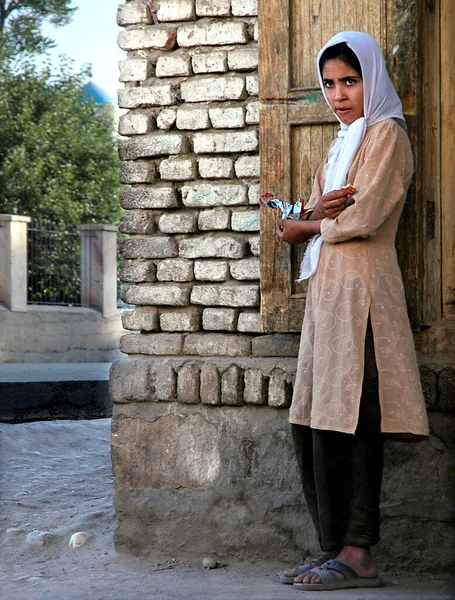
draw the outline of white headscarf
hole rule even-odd
[[[325,50],[333,46],[344,42],[356,55],[361,66],[364,95],[364,116],[359,118],[350,125],[343,124],[336,113],[335,114],[341,125],[337,141],[331,149],[325,169],[325,185],[323,194],[335,189],[339,189],[346,184],[347,175],[353,159],[364,138],[367,127],[387,118],[399,119],[402,126],[406,128],[402,110],[402,105],[388,74],[382,52],[376,40],[366,33],[349,31],[336,34],[320,51],[317,58],[317,66],[319,81],[324,96],[329,105],[326,95],[319,64],[321,57]],[[318,262],[320,250],[323,241],[321,235],[316,235],[309,243],[301,265],[299,281],[309,278],[315,272]]]

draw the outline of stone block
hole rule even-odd
[[[126,354],[169,355],[180,355],[182,351],[183,338],[182,334],[154,333],[140,334],[134,333],[123,335],[120,339],[120,351]]]
[[[155,371],[155,391],[157,401],[171,402],[176,400],[176,373],[170,364],[166,363],[161,363],[156,366]]]
[[[246,156],[242,156],[237,159],[235,163],[235,170],[236,176],[240,178],[245,177],[260,177],[260,160],[259,155],[248,155]]]
[[[154,164],[150,162],[144,161],[127,162],[123,161],[120,165],[119,179],[121,183],[127,184],[140,183],[153,183],[156,179],[156,168]]]
[[[132,310],[122,311],[122,324],[123,328],[128,330],[149,331],[157,330],[159,326],[157,308],[149,307],[139,307]]]
[[[120,252],[123,258],[130,259],[149,259],[168,258],[177,256],[177,246],[176,242],[172,237],[166,236],[158,236],[148,237],[136,236],[129,238],[120,240],[119,245]]]
[[[167,56],[162,56],[158,58],[156,65],[156,77],[162,77],[187,76],[191,75],[191,57],[187,55],[171,55]]]
[[[180,154],[186,152],[187,148],[187,141],[185,135],[178,133],[173,133],[156,132],[136,138],[119,140],[119,156],[121,160],[133,160],[139,158],[163,156]]]
[[[149,107],[169,105],[174,104],[177,98],[175,89],[173,85],[169,83],[157,83],[153,85],[140,87],[128,87],[118,90],[118,103],[120,108],[131,109],[141,107]]]
[[[234,174],[233,161],[231,158],[225,157],[208,157],[204,158],[200,158],[198,161],[199,175],[203,178],[219,179],[222,178],[232,178]]]
[[[172,28],[155,26],[155,27],[136,28],[125,31],[121,31],[118,36],[118,44],[120,48],[127,51],[132,50],[150,49],[169,50],[175,46],[177,34],[176,30]]]
[[[192,281],[193,277],[193,261],[182,259],[166,259],[159,262],[157,268],[157,279],[160,281],[172,281],[181,282]]]
[[[238,406],[243,404],[243,371],[236,365],[232,365],[222,374],[221,381],[221,402],[223,405]]]
[[[162,180],[181,181],[196,179],[196,160],[193,158],[177,158],[171,157],[171,158],[162,160],[159,166],[160,175]]]
[[[206,237],[198,236],[187,239],[183,239],[179,241],[179,255],[183,258],[193,259],[194,258],[243,258],[247,251],[247,241],[241,238],[229,237]]]
[[[152,187],[146,187],[124,188],[120,189],[120,203],[123,208],[128,210],[135,209],[161,209],[176,208],[178,205],[175,189],[169,186],[154,186]]]
[[[192,69],[195,74],[206,73],[220,73],[228,71],[227,60],[227,56],[225,52],[209,52],[207,53],[194,54],[192,57]]]
[[[228,52],[228,65],[230,70],[235,71],[245,71],[256,70],[258,67],[258,47],[249,47],[233,50]]]
[[[196,261],[194,263],[194,276],[197,281],[212,281],[221,282],[226,280],[229,274],[229,269],[227,261],[212,261],[208,260],[204,261]]]
[[[117,24],[120,26],[125,26],[139,24],[148,24],[152,23],[152,18],[149,6],[144,2],[127,2],[124,4],[119,6],[117,12]]]
[[[258,148],[258,136],[257,131],[253,130],[244,131],[220,133],[196,133],[193,140],[194,148],[194,152],[198,154],[207,153],[222,153],[247,152],[256,151]]]
[[[248,191],[248,196],[249,204],[254,205],[259,205],[260,189],[260,183],[258,182],[259,183],[254,183],[249,186]]]
[[[200,17],[219,16],[224,16],[222,17],[230,16],[230,0],[196,0],[196,15]]]
[[[234,16],[258,16],[258,4],[257,0],[231,0],[231,11]]]
[[[203,21],[193,24],[184,25],[178,28],[177,35],[177,42],[180,47],[209,46],[239,44],[243,44],[248,42],[249,38],[246,26],[242,21]]]
[[[154,215],[148,211],[133,210],[121,215],[120,219],[119,230],[122,233],[140,234],[144,235],[153,233],[155,230],[155,226]]]
[[[157,11],[157,21],[164,22],[191,20],[195,17],[194,0],[158,0]]]
[[[259,41],[259,24],[257,20],[254,25],[253,32],[253,39],[256,43],[257,42]]]
[[[230,228],[231,211],[228,209],[216,209],[212,210],[204,210],[200,211],[198,218],[198,228],[204,231],[211,230],[224,230]]]
[[[259,305],[259,286],[255,285],[224,285],[195,285],[192,290],[191,295],[191,302],[194,304],[201,304],[205,306],[251,307]],[[255,354],[264,356],[267,354]]]
[[[129,112],[120,116],[118,123],[118,131],[120,135],[125,136],[146,134],[154,128],[153,118],[149,113],[137,111],[129,111]]]
[[[161,232],[166,233],[178,234],[179,233],[193,233],[197,231],[198,227],[197,228],[198,217],[197,213],[191,212],[186,213],[170,213],[161,215],[158,221],[158,226]]]
[[[178,312],[165,312],[161,313],[159,321],[160,321],[161,330],[169,332],[195,332],[200,330],[201,319],[199,311],[195,310],[188,310],[190,311]]]
[[[213,128],[242,128],[245,124],[244,111],[243,107],[239,106],[237,107],[215,108],[209,109],[209,115]]]
[[[161,110],[158,115],[156,119],[156,123],[158,128],[162,130],[169,130],[173,125],[176,122],[177,112],[175,109],[168,109],[164,108],[166,109]]]
[[[119,81],[121,82],[142,81],[152,76],[152,64],[146,59],[127,59],[129,60],[119,61]]]
[[[133,283],[152,282],[156,280],[155,274],[156,268],[154,263],[150,261],[123,260],[120,264],[119,273],[119,277],[120,281],[128,283]]]
[[[246,77],[246,88],[248,95],[253,96],[258,96],[259,90],[258,76],[256,75],[249,75],[247,76]]]
[[[203,310],[202,321],[202,326],[204,330],[231,331],[235,331],[237,319],[237,311],[229,308],[222,308],[218,309],[212,308],[207,308]]]
[[[215,77],[193,78],[181,82],[181,96],[183,101],[188,102],[202,102],[215,101],[238,100],[245,97],[245,81],[244,77],[236,76],[226,76],[222,77]]]
[[[232,357],[249,356],[251,345],[249,337],[236,334],[202,333],[192,333],[185,336],[183,351],[185,355],[194,355],[210,357],[211,356],[227,356]]]
[[[231,184],[223,183],[217,184],[195,182],[183,186],[181,191],[183,204],[188,207],[193,208],[205,208],[217,206],[231,206],[247,204],[247,190],[245,185],[241,184]]]
[[[444,412],[455,411],[455,367],[451,366],[445,368],[440,372],[438,385],[439,391],[439,409]]]
[[[422,386],[422,389],[427,409],[432,410],[437,409],[439,401],[438,384],[438,373],[433,369],[425,365],[419,365],[420,373],[420,378]]]
[[[253,338],[252,343],[252,355],[264,357],[266,356],[297,357],[298,353],[300,337],[299,334],[274,334]]]
[[[274,369],[270,376],[268,390],[268,405],[279,408],[287,408],[291,405],[292,395],[292,386],[289,375],[280,369]]]
[[[259,102],[249,102],[246,106],[246,123],[249,124],[258,124],[259,122]]]
[[[199,403],[200,400],[199,395],[199,370],[195,365],[189,364],[185,364],[178,370],[177,381],[177,391],[178,401],[183,403],[192,404]]]
[[[260,324],[260,312],[241,312],[238,319],[237,328],[238,331],[246,333],[261,333]]]
[[[123,358],[115,361],[110,368],[109,380],[110,396],[114,403],[138,402],[147,401],[149,398],[151,390],[151,382],[149,366],[149,360]]]
[[[260,254],[260,236],[254,236],[249,238],[249,242],[251,253],[255,256],[259,256]]]
[[[210,127],[210,123],[207,108],[192,108],[180,108],[177,112],[177,120],[176,125],[178,129],[185,130],[192,130],[205,129]]]
[[[206,364],[202,366],[200,373],[200,399],[203,404],[212,405],[221,405],[220,375],[217,368],[214,365]]]
[[[152,285],[135,285],[125,286],[122,290],[122,300],[127,304],[151,306],[157,305],[178,306],[185,306],[189,305],[190,288],[186,286],[172,285],[162,285],[154,284]]]
[[[259,210],[249,210],[247,211],[233,211],[231,218],[231,226],[232,230],[242,232],[260,231],[260,215]]]
[[[248,404],[263,405],[267,404],[268,392],[267,380],[261,371],[257,369],[247,369],[244,373],[244,402]]]
[[[230,261],[229,265],[230,267],[230,273],[233,278],[237,280],[253,280],[260,279],[260,261],[258,257],[250,257],[235,261]]]

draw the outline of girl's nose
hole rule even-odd
[[[334,99],[336,100],[340,100],[344,98],[344,91],[343,86],[337,85],[335,85],[334,95]]]

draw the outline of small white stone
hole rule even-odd
[[[50,544],[55,541],[56,536],[49,532],[36,531],[32,531],[27,535],[26,540],[27,545],[35,547],[42,547]]]
[[[217,567],[217,560],[213,557],[205,557],[202,562],[204,568],[209,569],[213,569]]]
[[[69,545],[73,548],[76,548],[81,546],[87,543],[92,536],[88,533],[84,532],[75,532],[71,537],[69,541]]]

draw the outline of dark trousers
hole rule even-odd
[[[381,417],[378,393],[378,374],[374,354],[373,336],[369,319],[365,343],[365,369],[357,428],[354,435],[334,431],[316,430],[306,426],[292,424],[292,434],[306,502],[318,536],[321,548],[325,551],[338,550],[346,545],[368,547],[379,542],[379,506],[383,464],[383,440],[380,428]]]

